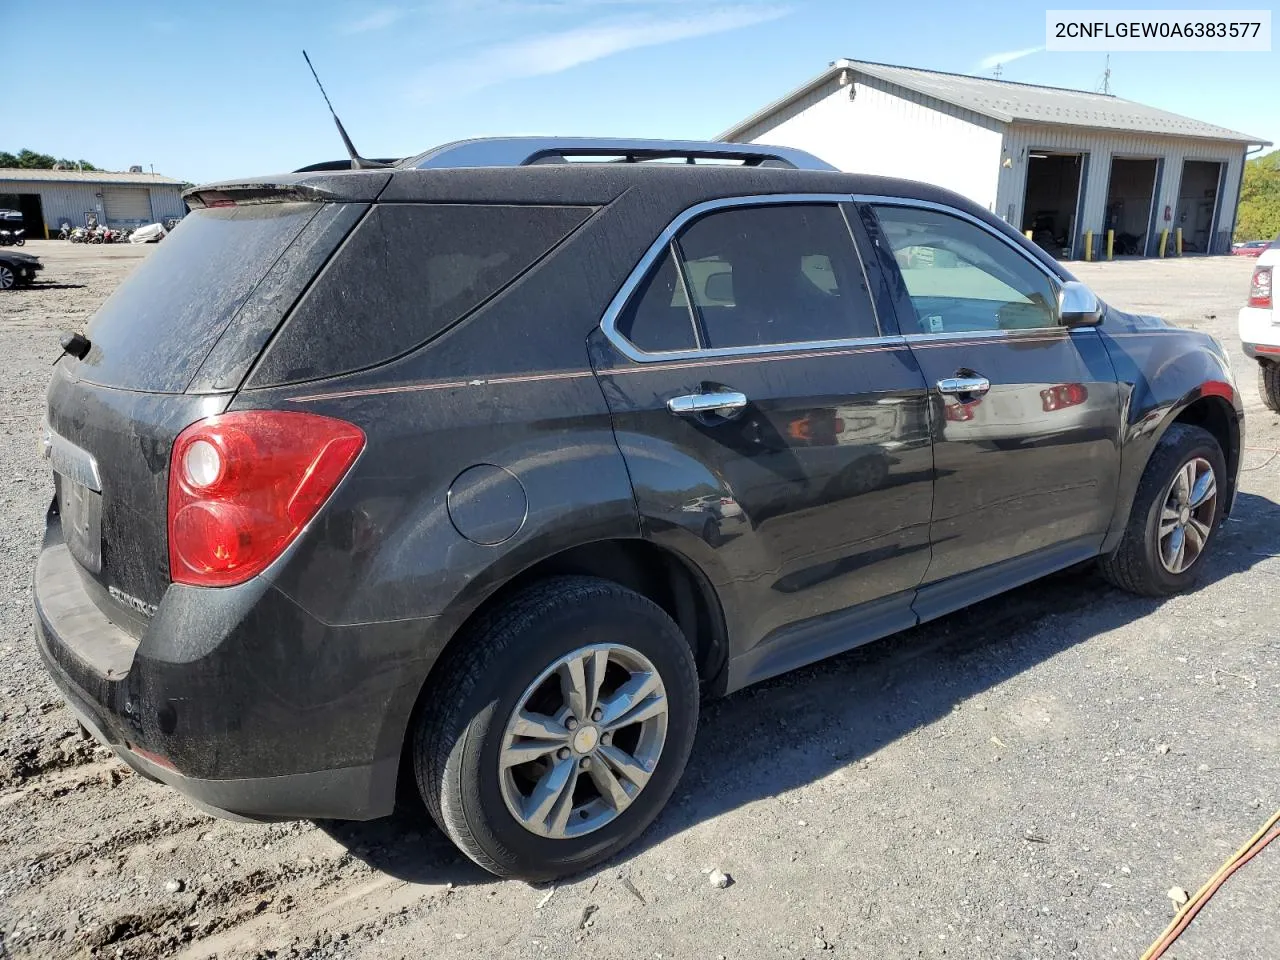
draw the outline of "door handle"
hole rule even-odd
[[[991,384],[987,378],[979,376],[959,376],[939,380],[936,385],[940,393],[948,395],[982,395],[989,391]]]
[[[748,402],[747,397],[740,392],[724,391],[686,395],[670,398],[667,402],[667,408],[673,415],[686,416],[709,412],[714,412],[727,417],[744,409]]]

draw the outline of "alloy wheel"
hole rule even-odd
[[[13,287],[15,283],[15,276],[12,270],[6,266],[0,264],[0,289],[9,289]]]
[[[1161,510],[1157,536],[1157,548],[1161,563],[1167,572],[1177,575],[1185,572],[1199,559],[1209,539],[1216,514],[1217,485],[1215,473],[1209,461],[1201,457],[1195,457],[1184,464],[1175,475],[1168,490]]]
[[[668,699],[662,680],[653,664],[640,652],[619,644],[595,644],[576,650],[553,663],[524,691],[505,728],[499,755],[501,793],[511,815],[531,833],[553,839],[570,839],[606,826],[627,809],[645,787],[658,762],[667,737]]]

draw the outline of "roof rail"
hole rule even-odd
[[[558,137],[511,137],[462,140],[440,146],[402,162],[404,168],[507,167],[567,162],[574,158],[604,157],[618,158],[618,162],[637,162],[661,159],[682,159],[691,164],[699,160],[739,160],[744,165],[830,171],[837,169],[803,150],[767,145],[700,141]]]

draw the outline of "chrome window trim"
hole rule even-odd
[[[992,228],[991,225],[967,212],[942,203],[911,198],[864,194],[855,194],[852,198],[853,202],[864,204],[920,208],[955,217],[970,223],[1006,245],[1027,263],[1044,275],[1049,281],[1055,297],[1055,302],[1059,303],[1065,281],[1042,263],[1030,256],[1015,240]],[[1051,326],[1019,328],[1015,331],[967,331],[968,336],[977,333],[988,333],[1003,336],[1023,331],[1070,330],[1062,324],[1055,324]],[[946,335],[925,334],[932,337]],[[907,334],[908,339],[915,335]]]
[[[692,220],[714,211],[742,207],[788,204],[847,204],[854,198],[850,194],[812,193],[750,195],[720,198],[695,204],[678,214],[653,242],[630,273],[604,312],[600,327],[607,339],[626,357],[638,363],[751,355],[761,355],[895,344],[904,345],[902,338],[881,336],[794,342],[742,347],[700,348],[672,351],[643,351],[617,331],[617,319],[653,265],[672,244],[680,230]],[[865,270],[854,234],[850,230],[850,242],[860,266]],[[872,312],[878,330],[883,330],[873,297],[868,289]],[[693,308],[691,296],[689,302],[691,314]],[[699,336],[695,324],[695,340]],[[682,278],[684,267],[679,265]]]

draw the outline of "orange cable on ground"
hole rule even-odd
[[[1147,951],[1142,955],[1141,960],[1159,960],[1181,934],[1209,900],[1232,874],[1264,849],[1267,845],[1280,836],[1280,830],[1272,830],[1280,821],[1279,809],[1247,843],[1242,846],[1179,910],[1171,922]]]

